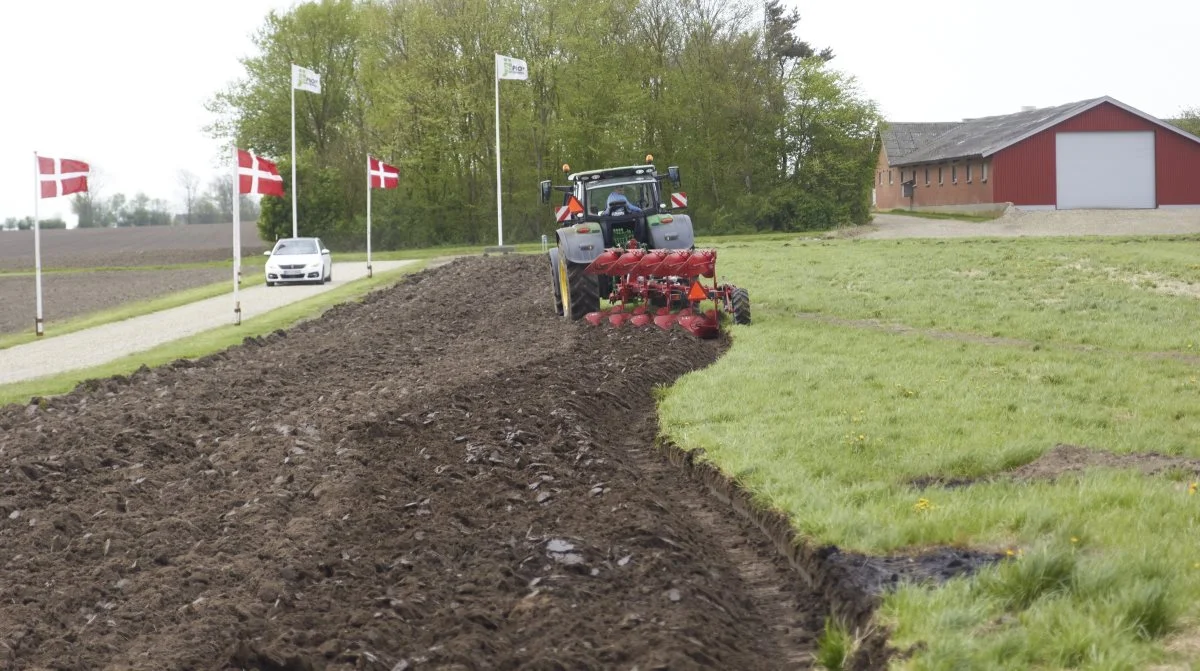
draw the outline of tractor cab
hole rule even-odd
[[[670,179],[678,185],[678,168],[671,167],[669,176],[659,175],[652,163],[568,174],[569,186],[552,187],[548,181],[542,183],[543,201],[548,203],[551,189],[564,192],[559,219],[560,225],[597,224],[602,233],[605,246],[627,247],[632,239],[645,246],[652,245],[650,227],[661,223],[669,210],[661,195],[660,179]],[[664,220],[669,223],[671,219],[667,215]],[[564,165],[564,172],[570,171]]]

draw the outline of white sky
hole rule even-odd
[[[238,59],[251,53],[251,37],[270,9],[287,10],[293,0],[58,0],[54,2],[0,0],[0,60],[4,95],[0,108],[0,218],[33,214],[32,150],[48,156],[86,160],[101,170],[103,194],[144,192],[180,207],[179,170],[192,170],[206,183],[217,174],[220,146],[201,129],[212,120],[203,103],[242,73]],[[1200,106],[1200,74],[1193,51],[1200,19],[1200,3],[1192,0],[1146,0],[1133,4],[1111,0],[1007,0],[1003,3],[980,0],[908,2],[901,0],[784,0],[801,11],[800,36],[818,47],[831,46],[837,55],[833,65],[856,76],[865,94],[879,102],[887,118],[899,121],[937,121],[1015,112],[1023,105],[1049,106],[1108,94],[1149,114],[1169,118],[1185,107]],[[69,215],[67,199],[41,201],[42,216]]]
[[[0,109],[0,219],[33,215],[33,150],[50,157],[83,159],[102,172],[99,185],[105,198],[120,191],[130,197],[141,191],[181,208],[180,169],[198,174],[204,186],[215,174],[221,146],[202,130],[212,119],[204,103],[243,72],[237,59],[252,53],[251,37],[271,9],[288,10],[293,0],[0,0],[0,86],[4,87]],[[70,216],[69,197],[40,201],[40,216]]]

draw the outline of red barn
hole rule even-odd
[[[1111,98],[1103,97],[1050,108],[1027,108],[1018,113],[949,123],[890,123],[883,131],[875,181],[875,197],[877,209],[990,209],[1007,202],[1026,209],[1147,208],[1200,205],[1200,138]]]

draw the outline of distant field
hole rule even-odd
[[[42,264],[44,269],[168,265],[217,261],[230,258],[232,253],[232,232],[230,224],[158,227],[50,230],[41,231]],[[0,235],[0,272],[34,270],[34,239],[32,231],[2,231]],[[251,254],[267,249],[270,245],[259,238],[256,224],[251,222],[242,224],[241,241],[244,253]]]

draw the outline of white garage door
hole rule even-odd
[[[1141,132],[1087,132],[1057,133],[1056,138],[1057,172],[1057,209],[1104,208],[1156,208],[1154,132]]]

